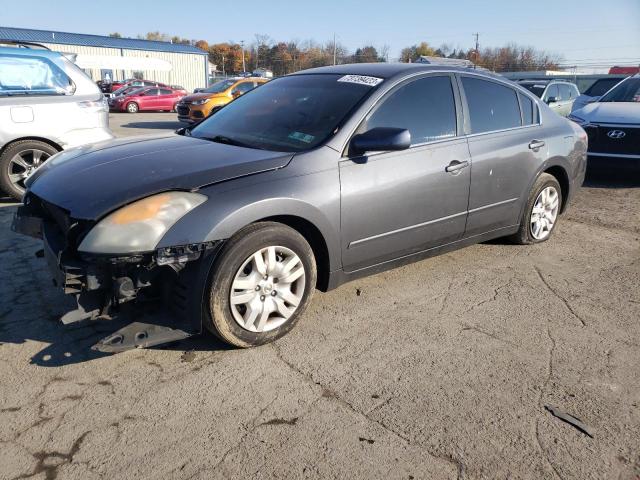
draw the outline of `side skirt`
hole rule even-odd
[[[330,273],[327,291],[334,289],[345,283],[361,278],[379,273],[452,251],[468,246],[513,234],[518,231],[519,224],[494,230],[481,234],[465,238],[446,244],[404,256],[374,265],[350,272],[339,270]]]

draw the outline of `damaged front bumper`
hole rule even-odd
[[[142,348],[180,340],[202,332],[202,321],[204,293],[210,269],[221,242],[209,242],[158,249],[154,252],[115,257],[82,255],[76,250],[73,231],[79,225],[42,201],[42,205],[22,205],[13,217],[12,230],[22,234],[42,239],[44,248],[36,254],[46,260],[54,285],[62,289],[65,294],[74,296],[77,308],[62,315],[61,322],[66,325],[85,320],[108,319],[125,316],[137,318],[141,315],[150,315],[152,319],[149,323],[135,321],[101,340],[91,348],[105,352],[116,352],[134,348]]]

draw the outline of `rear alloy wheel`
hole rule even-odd
[[[559,196],[558,192],[554,186],[548,186],[543,189],[536,198],[530,217],[530,228],[533,238],[540,241],[546,239],[550,234],[555,224],[557,218],[559,206]]]
[[[272,222],[260,222],[243,229],[228,241],[220,253],[209,282],[209,308],[205,320],[206,327],[223,340],[235,346],[244,347],[256,346],[271,342],[284,335],[293,328],[308,305],[315,287],[317,274],[313,251],[305,239],[296,231],[284,225]]]
[[[26,187],[24,183],[27,178],[48,159],[59,151],[50,145],[39,141],[26,140],[17,142],[7,147],[0,158],[0,185],[5,193],[18,200],[22,198]]]
[[[558,217],[562,204],[562,191],[558,182],[554,176],[543,172],[538,178],[531,189],[523,215],[520,221],[520,226],[518,232],[510,237],[515,243],[524,244],[529,244],[542,242],[548,240],[552,233],[557,223]]]
[[[134,102],[131,102],[127,104],[126,107],[127,112],[132,113],[137,113],[139,109],[138,105]]]

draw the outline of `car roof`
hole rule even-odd
[[[7,55],[33,56],[36,57],[59,58],[64,55],[61,53],[48,50],[44,49],[28,48],[12,47],[0,47],[0,54]]]
[[[493,78],[498,78],[503,81],[510,82],[508,79],[491,73],[484,70],[478,70],[468,67],[463,67],[447,65],[411,63],[364,63],[337,65],[313,68],[296,72],[290,75],[321,74],[356,75],[371,76],[386,79],[394,77],[407,75],[413,73],[436,71],[464,72],[468,73],[471,72],[484,75]]]
[[[521,80],[516,83],[523,84],[533,84],[548,85],[555,82],[568,84],[572,85],[576,85],[574,83],[569,80],[563,79],[546,79],[542,80]]]

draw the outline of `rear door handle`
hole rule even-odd
[[[545,142],[540,140],[533,140],[529,143],[528,148],[533,150],[536,151],[544,146],[545,146]]]
[[[449,165],[445,167],[445,171],[450,173],[454,173],[459,171],[469,166],[469,162],[465,160],[461,162],[456,160],[453,160]]]

